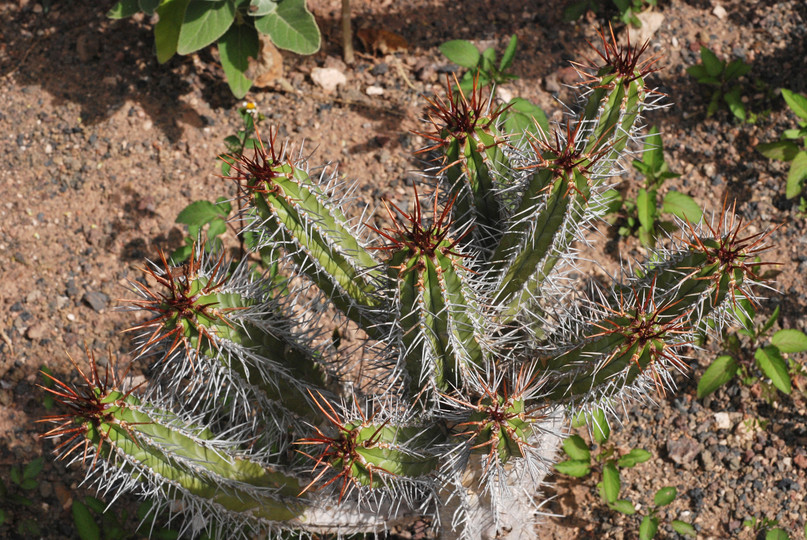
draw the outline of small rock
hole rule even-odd
[[[329,93],[335,91],[336,87],[340,85],[344,85],[347,81],[346,76],[340,70],[333,68],[314,68],[311,72],[311,78],[313,82]]]
[[[67,283],[65,291],[67,296],[70,298],[75,298],[79,295],[80,291],[76,285],[74,279],[70,279]]]
[[[31,292],[26,296],[26,303],[28,304],[32,304],[36,302],[41,298],[42,294],[39,290],[35,290]]]
[[[668,455],[674,462],[680,465],[691,464],[701,451],[700,444],[686,435],[675,441],[668,440],[666,444]]]
[[[712,455],[708,450],[704,450],[701,454],[701,460],[703,464],[704,471],[711,471],[714,467],[714,461]]]
[[[43,498],[47,498],[51,496],[53,492],[53,487],[52,483],[46,480],[42,480],[39,484],[39,490],[40,494]]]
[[[799,454],[801,455],[796,455],[793,459],[793,463],[797,466],[802,469],[807,469],[807,455]]]
[[[95,311],[100,313],[102,311],[107,307],[108,301],[108,296],[103,293],[96,291],[88,291],[83,295],[82,300],[87,304]]]
[[[723,20],[727,17],[727,13],[726,9],[721,6],[720,4],[717,4],[714,8],[712,12],[718,19]]]
[[[368,96],[377,96],[382,95],[384,94],[384,90],[382,87],[376,86],[368,86],[365,91]]]
[[[552,93],[558,93],[561,91],[561,87],[559,83],[557,73],[553,73],[543,78],[543,86],[546,91]]]
[[[636,15],[637,19],[642,23],[638,29],[630,25],[628,29],[629,40],[633,43],[643,43],[651,39],[664,22],[665,17],[661,12],[655,11],[644,11]]]
[[[47,333],[47,326],[43,323],[40,322],[30,326],[26,331],[25,336],[30,340],[39,340],[43,338]]]
[[[70,508],[72,504],[72,492],[65,485],[60,482],[53,483],[53,490],[62,508],[66,510]]]
[[[385,62],[381,62],[373,67],[370,71],[371,74],[375,76],[383,75],[387,73],[390,67]]]
[[[722,429],[729,430],[733,427],[731,419],[728,412],[719,412],[714,414],[715,422],[717,429]]]

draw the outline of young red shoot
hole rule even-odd
[[[639,47],[631,45],[629,35],[626,46],[619,46],[612,27],[609,23],[608,36],[603,28],[598,31],[604,49],[601,51],[589,41],[591,47],[604,62],[604,66],[588,65],[572,62],[584,80],[582,84],[591,84],[599,88],[603,76],[614,74],[618,75],[624,82],[628,83],[661,69],[654,65],[660,60],[660,56],[641,58],[649,47],[649,40]]]

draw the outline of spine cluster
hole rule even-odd
[[[232,176],[248,203],[249,228],[261,238],[260,248],[280,251],[288,279],[282,284],[198,249],[183,268],[172,268],[165,259],[147,269],[152,286],[136,284],[137,299],[130,307],[148,312],[147,320],[133,328],[140,357],[152,359],[152,375],[145,390],[124,389],[92,370],[79,390],[59,382],[55,392],[69,412],[45,420],[58,423],[47,435],[60,438],[61,454],[89,463],[89,474],[103,491],[136,490],[185,515],[185,532],[232,538],[285,531],[341,534],[383,530],[414,515],[427,516],[447,537],[480,538],[503,533],[533,537],[539,506],[535,498],[551,465],[565,418],[598,409],[616,410],[620,403],[672,387],[671,371],[687,369],[680,356],[696,331],[718,328],[731,318],[737,296],[752,297],[765,235],[748,235],[726,208],[713,224],[691,225],[639,269],[619,276],[608,289],[572,277],[588,226],[602,215],[602,194],[640,128],[640,116],[657,101],[644,82],[655,62],[643,59],[646,47],[619,46],[613,36],[603,35],[598,66],[579,66],[585,88],[579,114],[539,138],[501,132],[503,110],[476,88],[467,96],[453,89],[429,103],[426,155],[434,160],[435,191],[427,203],[415,195],[411,211],[386,202],[387,212],[373,226],[349,216],[350,189],[333,174],[312,175],[305,159],[270,138],[249,156],[227,156]],[[331,338],[335,325],[343,342]]]

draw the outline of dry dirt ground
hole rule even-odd
[[[45,427],[34,422],[45,413],[38,371],[43,364],[68,381],[75,378],[67,355],[83,361],[85,346],[102,359],[129,355],[128,339],[120,332],[133,323],[132,314],[115,310],[146,258],[179,246],[184,232],[173,220],[188,202],[231,195],[233,187],[215,175],[223,138],[238,128],[236,106],[210,53],[157,64],[148,20],[109,21],[103,15],[113,2],[6,0],[0,4],[0,372],[0,477],[9,486],[10,468],[47,455],[30,507],[0,499],[7,516],[0,537],[75,538],[70,502],[88,493],[78,485],[83,475],[49,458],[54,442],[39,439]],[[338,0],[309,2],[323,31],[323,51],[306,58],[285,54],[287,87],[254,91],[249,96],[285,138],[306,139],[320,161],[337,163],[342,173],[361,182],[360,197],[374,207],[382,196],[407,205],[418,162],[411,154],[424,142],[410,133],[422,118],[423,96],[439,91],[438,76],[453,69],[436,48],[443,41],[460,38],[502,50],[509,35],[516,33],[521,43],[513,70],[521,77],[507,89],[540,104],[556,121],[573,94],[565,85],[576,81],[568,62],[593,56],[587,48],[602,20],[590,16],[574,24],[560,21],[565,2],[474,0],[353,1],[355,26],[393,32],[407,40],[407,48],[386,54],[362,48],[354,66],[340,61]],[[780,326],[805,330],[807,243],[804,214],[784,196],[786,167],[754,152],[755,144],[773,140],[797,123],[779,95],[780,87],[807,93],[807,7],[801,0],[731,1],[659,0],[663,23],[650,40],[663,68],[651,81],[669,96],[671,106],[646,120],[661,127],[671,169],[683,175],[666,185],[694,196],[706,211],[717,211],[724,195],[737,200],[737,211],[761,231],[784,224],[771,239],[771,258],[784,264],[762,312],[781,306]],[[643,505],[638,515],[625,518],[600,503],[594,481],[554,477],[546,510],[559,516],[548,518],[539,538],[635,538],[654,491],[665,484],[678,487],[677,501],[662,510],[659,537],[676,536],[665,524],[678,518],[694,524],[701,538],[752,538],[761,533],[741,524],[748,517],[776,519],[795,538],[802,538],[807,510],[807,433],[803,377],[792,395],[765,401],[759,384],[747,388],[736,381],[704,401],[694,398],[697,379],[720,348],[715,343],[693,354],[690,375],[680,379],[680,392],[631,408],[612,438],[619,448],[646,447],[654,458],[623,475],[623,496]],[[741,82],[747,107],[760,115],[756,124],[737,124],[726,110],[705,119],[706,94],[684,71],[698,61],[699,46],[706,45],[723,58],[743,58],[753,69]],[[316,66],[336,67],[346,75],[347,83],[330,96],[312,83],[309,73]],[[607,266],[643,252],[635,239],[622,240],[606,233]],[[368,97],[367,86],[381,87],[384,94]]]

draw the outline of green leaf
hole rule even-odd
[[[648,461],[652,456],[652,454],[646,450],[637,448],[620,457],[617,463],[620,467],[629,468],[641,463]]]
[[[17,485],[20,485],[21,481],[21,475],[19,467],[15,466],[11,468],[10,473],[10,477],[13,483]]]
[[[699,64],[688,67],[685,71],[698,80],[699,82],[704,83],[709,76],[708,72],[703,64]]]
[[[149,15],[152,15],[159,5],[161,0],[139,0],[140,10],[144,12]]]
[[[211,2],[203,0],[191,0],[185,11],[177,45],[177,52],[182,55],[192,53],[213,43],[225,34],[232,24],[235,18],[236,10],[232,0],[226,0],[219,2]]]
[[[504,52],[499,66],[499,70],[503,72],[507,70],[511,65],[515,56],[517,48],[518,42],[517,36],[515,33],[511,38]]]
[[[590,451],[584,440],[579,435],[572,435],[563,442],[563,451],[573,460],[589,462],[590,458]]]
[[[155,45],[157,54],[158,63],[166,63],[177,51],[177,46],[184,16],[189,0],[165,0],[157,9],[159,19],[154,28]]]
[[[671,189],[664,198],[663,205],[663,211],[672,214],[693,224],[697,223],[701,220],[702,212],[696,202],[690,196]]]
[[[662,139],[659,130],[657,126],[653,126],[649,131],[646,137],[643,151],[642,160],[645,164],[649,165],[653,171],[659,171],[664,162]]]
[[[226,222],[222,219],[216,219],[211,221],[209,227],[207,231],[208,245],[212,246],[211,242],[217,237],[225,232],[226,232]]]
[[[775,333],[771,340],[772,345],[776,346],[780,352],[789,353],[797,353],[807,351],[807,335],[799,330],[795,329],[782,329]]]
[[[765,536],[765,540],[789,540],[789,537],[785,530],[781,528],[775,528],[768,530]]]
[[[602,195],[603,203],[606,209],[606,214],[611,214],[619,212],[623,204],[623,200],[620,192],[614,189],[607,189]]]
[[[774,386],[785,394],[790,394],[791,390],[791,381],[787,369],[787,365],[785,361],[781,356],[779,349],[774,346],[769,346],[755,350],[755,356],[758,365],[768,378],[770,378]]]
[[[465,40],[451,40],[440,45],[439,49],[450,61],[460,66],[470,69],[476,67],[479,62],[481,57],[478,49],[471,43]]]
[[[201,200],[193,202],[180,212],[176,219],[176,223],[182,223],[191,226],[200,227],[219,217],[226,216],[221,207],[208,201]]]
[[[787,161],[792,161],[800,149],[796,144],[791,141],[776,141],[778,142],[767,143],[763,143],[756,146],[756,150],[771,159]]]
[[[528,124],[525,130],[536,136],[541,136],[540,130],[535,127],[536,122],[545,135],[549,132],[549,122],[547,117],[542,108],[532,103],[526,99],[517,97],[510,100],[507,105],[510,107],[507,112],[515,111],[527,117]],[[509,131],[509,133],[519,133],[519,131]],[[508,114],[508,118],[513,115]]]
[[[81,540],[101,540],[101,532],[99,527],[89,510],[82,502],[74,499],[72,506],[72,514],[76,530]]]
[[[26,479],[33,479],[37,477],[43,469],[44,463],[44,459],[41,457],[39,457],[29,463],[25,467],[23,471],[23,477]]]
[[[193,251],[193,246],[190,244],[186,244],[179,247],[170,254],[169,260],[172,265],[178,265],[185,261],[189,258]],[[193,242],[192,238],[190,241]]]
[[[278,3],[276,0],[251,0],[249,9],[248,14],[254,17],[257,17],[269,14],[276,10]]]
[[[663,487],[656,492],[654,496],[654,505],[658,507],[665,506],[669,504],[676,498],[677,494],[677,489],[671,486]]]
[[[641,188],[638,192],[636,199],[638,218],[641,225],[642,229],[649,233],[653,231],[654,227],[656,208],[656,202],[653,197],[650,197],[647,190]]]
[[[696,537],[697,535],[695,528],[690,524],[683,521],[678,520],[674,520],[670,523],[673,530],[679,534],[685,536],[689,536]]]
[[[713,77],[719,77],[723,72],[725,65],[722,61],[718,59],[714,52],[702,45],[701,47],[700,53],[704,68],[708,74]]]
[[[607,503],[614,503],[618,497],[621,485],[619,472],[615,464],[609,461],[603,467],[602,473],[603,491]]]
[[[706,370],[698,383],[697,392],[697,397],[700,399],[712,393],[718,388],[732,379],[736,374],[739,366],[736,360],[732,356],[724,355],[717,358]]]
[[[807,152],[801,151],[794,157],[787,177],[786,198],[794,198],[802,192],[804,179],[807,178]]]
[[[581,1],[574,2],[566,7],[563,12],[563,20],[566,22],[571,22],[576,20],[583,16],[588,9],[589,5],[585,0],[579,0]]]
[[[90,496],[84,497],[84,502],[86,506],[98,514],[103,514],[106,508],[106,504],[98,498]]]
[[[729,63],[725,70],[724,77],[723,77],[725,81],[730,81],[738,78],[742,76],[747,74],[751,69],[751,65],[746,63],[740,59],[736,59]]]
[[[780,306],[777,305],[774,310],[774,311],[761,328],[758,335],[763,335],[769,331],[775,323],[778,318],[780,311]],[[784,352],[790,352],[788,351],[784,351],[780,346],[779,348]]]
[[[481,72],[488,75],[491,79],[493,77],[496,54],[494,47],[490,47],[481,52],[481,61],[479,67]]]
[[[737,118],[744,122],[746,121],[746,113],[745,106],[742,102],[740,94],[741,90],[739,86],[736,86],[723,95],[724,99],[732,113]]]
[[[659,519],[654,516],[645,516],[640,524],[639,535],[640,540],[650,540],[655,537],[658,530]]]
[[[592,433],[593,437],[598,444],[604,444],[608,439],[610,435],[610,427],[605,416],[605,412],[601,409],[596,409],[592,414]]]
[[[305,6],[305,0],[284,0],[278,4],[276,11],[255,19],[255,26],[258,31],[269,36],[272,41],[277,47],[301,54],[313,54],[319,50],[321,39],[320,31],[312,14]]]
[[[621,513],[628,515],[632,515],[636,513],[636,510],[634,506],[629,500],[625,499],[620,499],[609,505],[612,509]]]
[[[800,118],[807,121],[807,99],[804,95],[798,94],[787,89],[782,89],[781,92],[783,97],[792,111]]]
[[[119,19],[128,17],[140,11],[140,6],[138,0],[119,0],[107,13],[107,17],[113,19]]]
[[[251,26],[244,24],[235,24],[218,40],[218,47],[221,63],[229,86],[234,96],[239,99],[243,98],[250,89],[252,82],[245,74],[249,66],[249,57],[257,58],[259,51],[259,41],[257,31]]]
[[[572,460],[568,460],[554,464],[555,468],[558,472],[574,477],[584,477],[590,473],[590,464],[588,460],[584,461]]]

